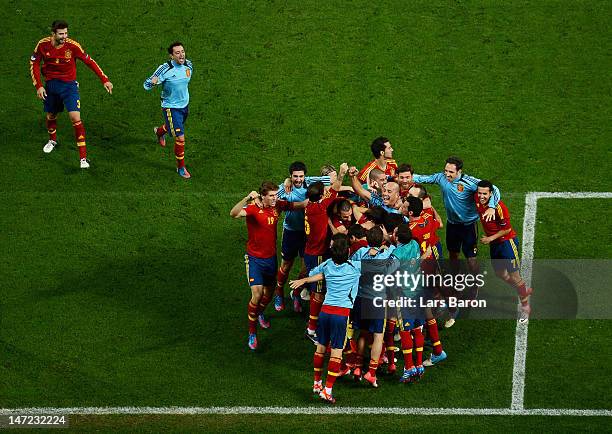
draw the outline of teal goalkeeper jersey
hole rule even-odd
[[[413,177],[414,182],[428,184],[439,184],[443,196],[448,222],[454,224],[468,224],[473,223],[479,219],[479,215],[476,209],[474,195],[477,191],[477,185],[480,179],[464,174],[452,181],[448,181],[443,172],[439,172],[432,175],[421,175],[415,174]],[[490,208],[496,208],[497,204],[500,199],[500,193],[497,187],[493,185],[493,193],[488,204]]]
[[[323,274],[326,284],[327,291],[325,295],[324,305],[352,309],[358,290],[361,273],[361,263],[358,261],[348,261],[342,264],[338,265],[330,258],[325,261],[310,271],[309,275]]]
[[[150,90],[155,86],[152,82],[153,76],[158,78],[157,85],[162,85],[161,100],[161,107],[166,108],[184,108],[188,106],[189,102],[189,97],[188,86],[192,75],[193,69],[192,62],[185,59],[185,64],[181,65],[172,60],[160,65],[152,75],[144,81],[144,86],[145,90]]]

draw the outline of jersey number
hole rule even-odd
[[[77,107],[78,108],[80,109],[81,105],[80,104],[80,100],[78,100],[76,101]]]
[[[275,218],[273,217],[267,217],[267,222],[269,225],[273,225],[275,220]]]
[[[304,221],[305,227],[305,234],[308,235],[310,234],[310,227],[307,216],[306,216]]]

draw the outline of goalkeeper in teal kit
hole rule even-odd
[[[161,101],[162,111],[165,121],[163,125],[154,129],[158,142],[164,148],[166,144],[165,137],[168,132],[174,138],[174,150],[177,163],[177,173],[182,177],[188,180],[191,176],[185,167],[184,152],[185,143],[184,124],[188,116],[189,93],[188,86],[192,75],[193,67],[191,61],[186,59],[183,44],[179,42],[174,42],[169,46],[168,51],[171,59],[158,67],[151,77],[147,78],[144,83],[145,90],[150,90],[157,85],[162,85]]]

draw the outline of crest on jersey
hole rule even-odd
[[[186,76],[189,77],[190,77],[191,71],[190,69],[186,69]]]
[[[72,57],[72,53],[71,50],[66,50],[65,53],[65,57],[66,59],[70,59]]]
[[[457,189],[459,192],[463,192],[464,188],[463,184],[458,183],[460,184],[457,185]]]

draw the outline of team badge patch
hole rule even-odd
[[[186,76],[189,77],[190,77],[191,72],[188,68],[186,71]]]
[[[66,50],[65,53],[65,57],[66,59],[70,59],[72,57],[72,53],[71,50]]]
[[[36,56],[34,55],[31,56],[31,61],[35,61],[36,60]]]
[[[457,185],[457,189],[459,192],[463,192],[464,188],[463,184],[459,184]]]

